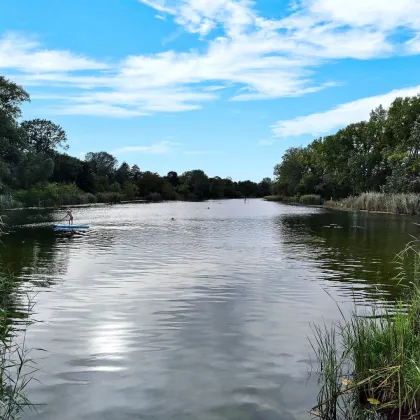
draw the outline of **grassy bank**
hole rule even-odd
[[[264,197],[264,200],[269,201],[281,202],[289,204],[314,205],[322,205],[328,208],[336,208],[344,210],[375,212],[379,212],[397,214],[403,214],[420,215],[420,194],[411,193],[405,194],[391,194],[372,192],[363,193],[358,196],[351,197],[338,201],[331,200],[325,201],[318,195],[307,195],[291,197],[277,195]]]
[[[373,212],[383,212],[399,214],[409,214],[416,215],[420,214],[420,194],[411,193],[407,194],[388,194],[382,193],[370,192],[361,194],[355,197],[350,197],[341,201],[340,203],[344,208],[352,210],[361,210]]]
[[[73,185],[67,185],[49,184],[45,187],[40,187],[27,190],[21,190],[13,191],[7,194],[0,195],[0,210],[10,209],[24,207],[49,207],[73,205],[93,204],[98,203],[117,203],[130,198],[121,193],[115,192],[102,192],[95,194],[86,193]]]
[[[405,418],[418,418],[420,414],[420,243],[410,244],[398,257],[401,269],[400,278],[406,284],[410,284],[404,303],[398,300],[392,309],[383,309],[374,305],[371,312],[359,313],[355,311],[347,318],[331,327],[314,327],[315,338],[312,343],[319,363],[319,377],[321,388],[318,397],[318,404],[312,412],[323,419],[369,419],[377,416],[390,419]]]

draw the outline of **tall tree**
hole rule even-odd
[[[5,115],[13,119],[16,119],[21,116],[21,111],[20,107],[23,102],[29,102],[30,100],[29,94],[20,86],[13,82],[0,75],[0,113]]]
[[[97,175],[102,176],[107,176],[109,179],[113,176],[118,162],[116,158],[110,154],[106,152],[91,152],[86,154],[85,160],[90,164],[92,169]]]
[[[131,175],[131,169],[129,165],[125,162],[123,162],[119,168],[117,170],[115,174],[115,180],[122,186],[130,179]]]
[[[42,119],[34,119],[32,120],[22,122],[21,126],[27,136],[29,149],[37,153],[43,153],[51,155],[59,147],[65,150],[68,149],[66,134],[62,127],[48,120]]]
[[[178,175],[177,172],[174,171],[170,171],[165,178],[173,187],[177,187],[180,183],[180,180]]]

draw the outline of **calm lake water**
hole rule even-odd
[[[74,209],[75,223],[89,224],[92,228],[85,235],[54,234],[50,224],[64,216],[64,211],[38,210],[10,212],[7,221],[10,227],[0,248],[1,262],[21,279],[22,288],[36,294],[33,318],[39,321],[28,328],[27,347],[42,349],[46,352],[32,351],[40,370],[28,389],[29,400],[38,405],[38,412],[30,412],[23,418],[50,420],[82,419],[209,420],[272,420],[306,419],[317,394],[316,377],[309,377],[311,350],[307,337],[311,335],[310,323],[329,322],[339,317],[334,297],[346,311],[352,306],[353,296],[358,305],[368,305],[374,298],[386,303],[401,293],[392,278],[395,273],[394,256],[414,235],[420,236],[419,220],[412,217],[358,214],[290,206],[258,200],[234,200],[208,203],[170,203],[109,206]]]

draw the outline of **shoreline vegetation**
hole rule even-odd
[[[342,312],[342,320],[332,325],[313,326],[314,337],[311,342],[318,364],[317,372],[320,385],[317,405],[312,409],[311,414],[325,420],[346,419],[365,419],[382,418],[392,420],[418,418],[420,410],[420,242],[416,241],[409,244],[397,257],[400,270],[397,280],[408,288],[404,300],[397,300],[392,307],[384,307],[374,303],[369,313],[366,309],[360,313],[355,309],[346,317]]]
[[[367,192],[355,197],[348,197],[341,200],[323,200],[321,196],[312,194],[308,195],[290,197],[277,195],[273,195],[264,197],[264,201],[280,202],[286,204],[302,205],[306,206],[310,205],[315,206],[346,211],[360,211],[376,213],[398,214],[403,215],[420,215],[420,194],[412,193],[407,193],[395,194],[389,193]]]
[[[131,166],[124,162],[118,163],[116,157],[104,151],[86,153],[84,160],[65,154],[68,148],[66,132],[62,127],[48,120],[36,119],[20,122],[22,104],[30,101],[29,95],[22,87],[0,75],[0,210],[21,207],[48,207],[100,203],[118,203],[124,201],[146,200],[153,202],[171,200],[198,201],[212,199],[254,197],[262,197],[271,193],[272,182],[270,178],[265,178],[259,183],[248,180],[236,182],[230,178],[210,177],[202,170],[196,169],[179,174],[170,170],[165,177],[150,171],[142,171],[137,163]]]
[[[420,95],[412,97],[396,98],[387,110],[380,106],[372,111],[368,120],[348,125],[335,133],[314,140],[305,147],[292,147],[286,150],[281,161],[274,169],[275,180],[272,185],[272,192],[265,200],[292,203],[319,205],[341,209],[404,214],[420,214]]]
[[[24,410],[35,408],[27,398],[25,391],[33,376],[36,371],[35,363],[30,357],[30,352],[25,343],[26,330],[31,323],[29,317],[33,308],[30,296],[19,291],[19,282],[9,273],[0,266],[0,419],[18,419]],[[2,234],[2,220],[0,216],[0,238]]]

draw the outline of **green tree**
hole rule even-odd
[[[180,180],[176,171],[170,171],[165,178],[175,189],[180,184]]]
[[[125,196],[129,199],[134,199],[138,190],[138,187],[130,181],[126,181],[124,184],[123,188],[123,192]]]
[[[78,159],[74,157],[63,154],[57,154],[53,156],[54,166],[54,170],[50,180],[54,182],[61,183],[77,183],[82,172],[83,162]]]
[[[52,175],[54,168],[54,163],[52,159],[45,155],[41,154],[36,154],[26,153],[22,158],[16,167],[15,171],[16,187],[20,189],[28,189],[39,183],[45,183]]]
[[[91,193],[97,193],[97,181],[90,165],[86,162],[82,162],[81,169],[78,175],[76,183],[77,186],[84,191]]]
[[[29,150],[37,153],[52,154],[59,147],[65,150],[68,149],[66,134],[62,127],[48,120],[42,119],[34,119],[32,120],[22,122],[21,126],[27,137],[27,143]]]
[[[129,165],[125,162],[123,162],[120,167],[116,170],[115,176],[115,180],[121,185],[124,185],[126,181],[128,181],[131,177],[131,169]]]
[[[99,176],[105,176],[109,178],[107,179],[111,179],[114,175],[116,166],[118,162],[116,158],[110,154],[102,151],[103,152],[91,152],[86,154],[85,160],[90,164],[93,171]]]
[[[134,181],[138,181],[137,180],[141,173],[139,166],[136,164],[132,166],[130,173],[130,179]]]
[[[223,180],[219,177],[214,177],[209,180],[210,182],[210,194],[211,198],[215,199],[219,199],[224,197],[224,184]]]

